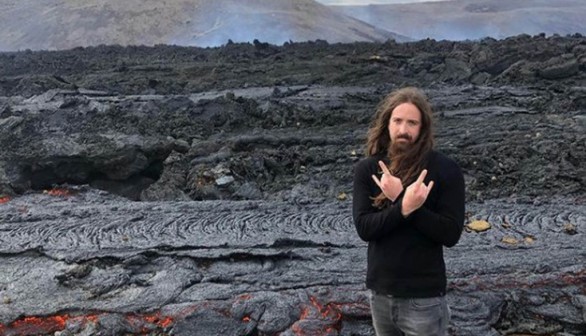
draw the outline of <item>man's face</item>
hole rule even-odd
[[[389,122],[388,128],[392,144],[398,148],[407,148],[415,142],[420,134],[421,126],[421,113],[415,105],[411,103],[402,103],[393,110]]]

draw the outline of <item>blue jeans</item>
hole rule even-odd
[[[445,296],[428,298],[395,298],[389,295],[379,294],[374,291],[371,291],[370,303],[373,323],[377,336],[446,336],[450,317],[449,310]]]

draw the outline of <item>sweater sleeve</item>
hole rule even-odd
[[[445,246],[450,247],[454,246],[458,241],[461,235],[463,228],[465,212],[465,184],[462,172],[454,161],[452,165],[443,169],[441,173],[442,177],[440,193],[435,211],[432,211],[424,206],[414,212],[407,218],[411,224],[415,226],[418,230],[431,239]]]
[[[369,168],[367,159],[360,162],[356,165],[354,173],[353,194],[353,216],[355,227],[360,238],[365,241],[371,241],[379,239],[389,234],[402,223],[407,222],[401,214],[400,206],[402,197],[396,200],[392,205],[381,210],[372,205],[374,196],[371,191],[378,188],[375,184],[371,177],[372,173]]]

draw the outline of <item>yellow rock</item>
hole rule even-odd
[[[573,235],[577,233],[577,229],[575,225],[571,223],[565,223],[563,229],[564,227],[564,231],[568,234]]]
[[[341,192],[343,193],[340,193],[337,197],[338,200],[343,201],[347,199],[347,194],[345,192]]]
[[[514,245],[518,244],[518,240],[516,238],[508,236],[506,236],[502,238],[502,242],[507,244]]]
[[[467,223],[467,228],[476,232],[480,232],[485,231],[491,228],[491,226],[487,221],[481,220],[475,220],[468,224]]]
[[[524,240],[526,244],[533,244],[535,240],[533,239],[535,238],[529,237],[525,237]]]

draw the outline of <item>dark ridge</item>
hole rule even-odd
[[[268,247],[275,248],[294,248],[315,247],[339,247],[334,244],[327,242],[318,243],[311,241],[292,239],[280,238],[275,240],[275,242]]]

